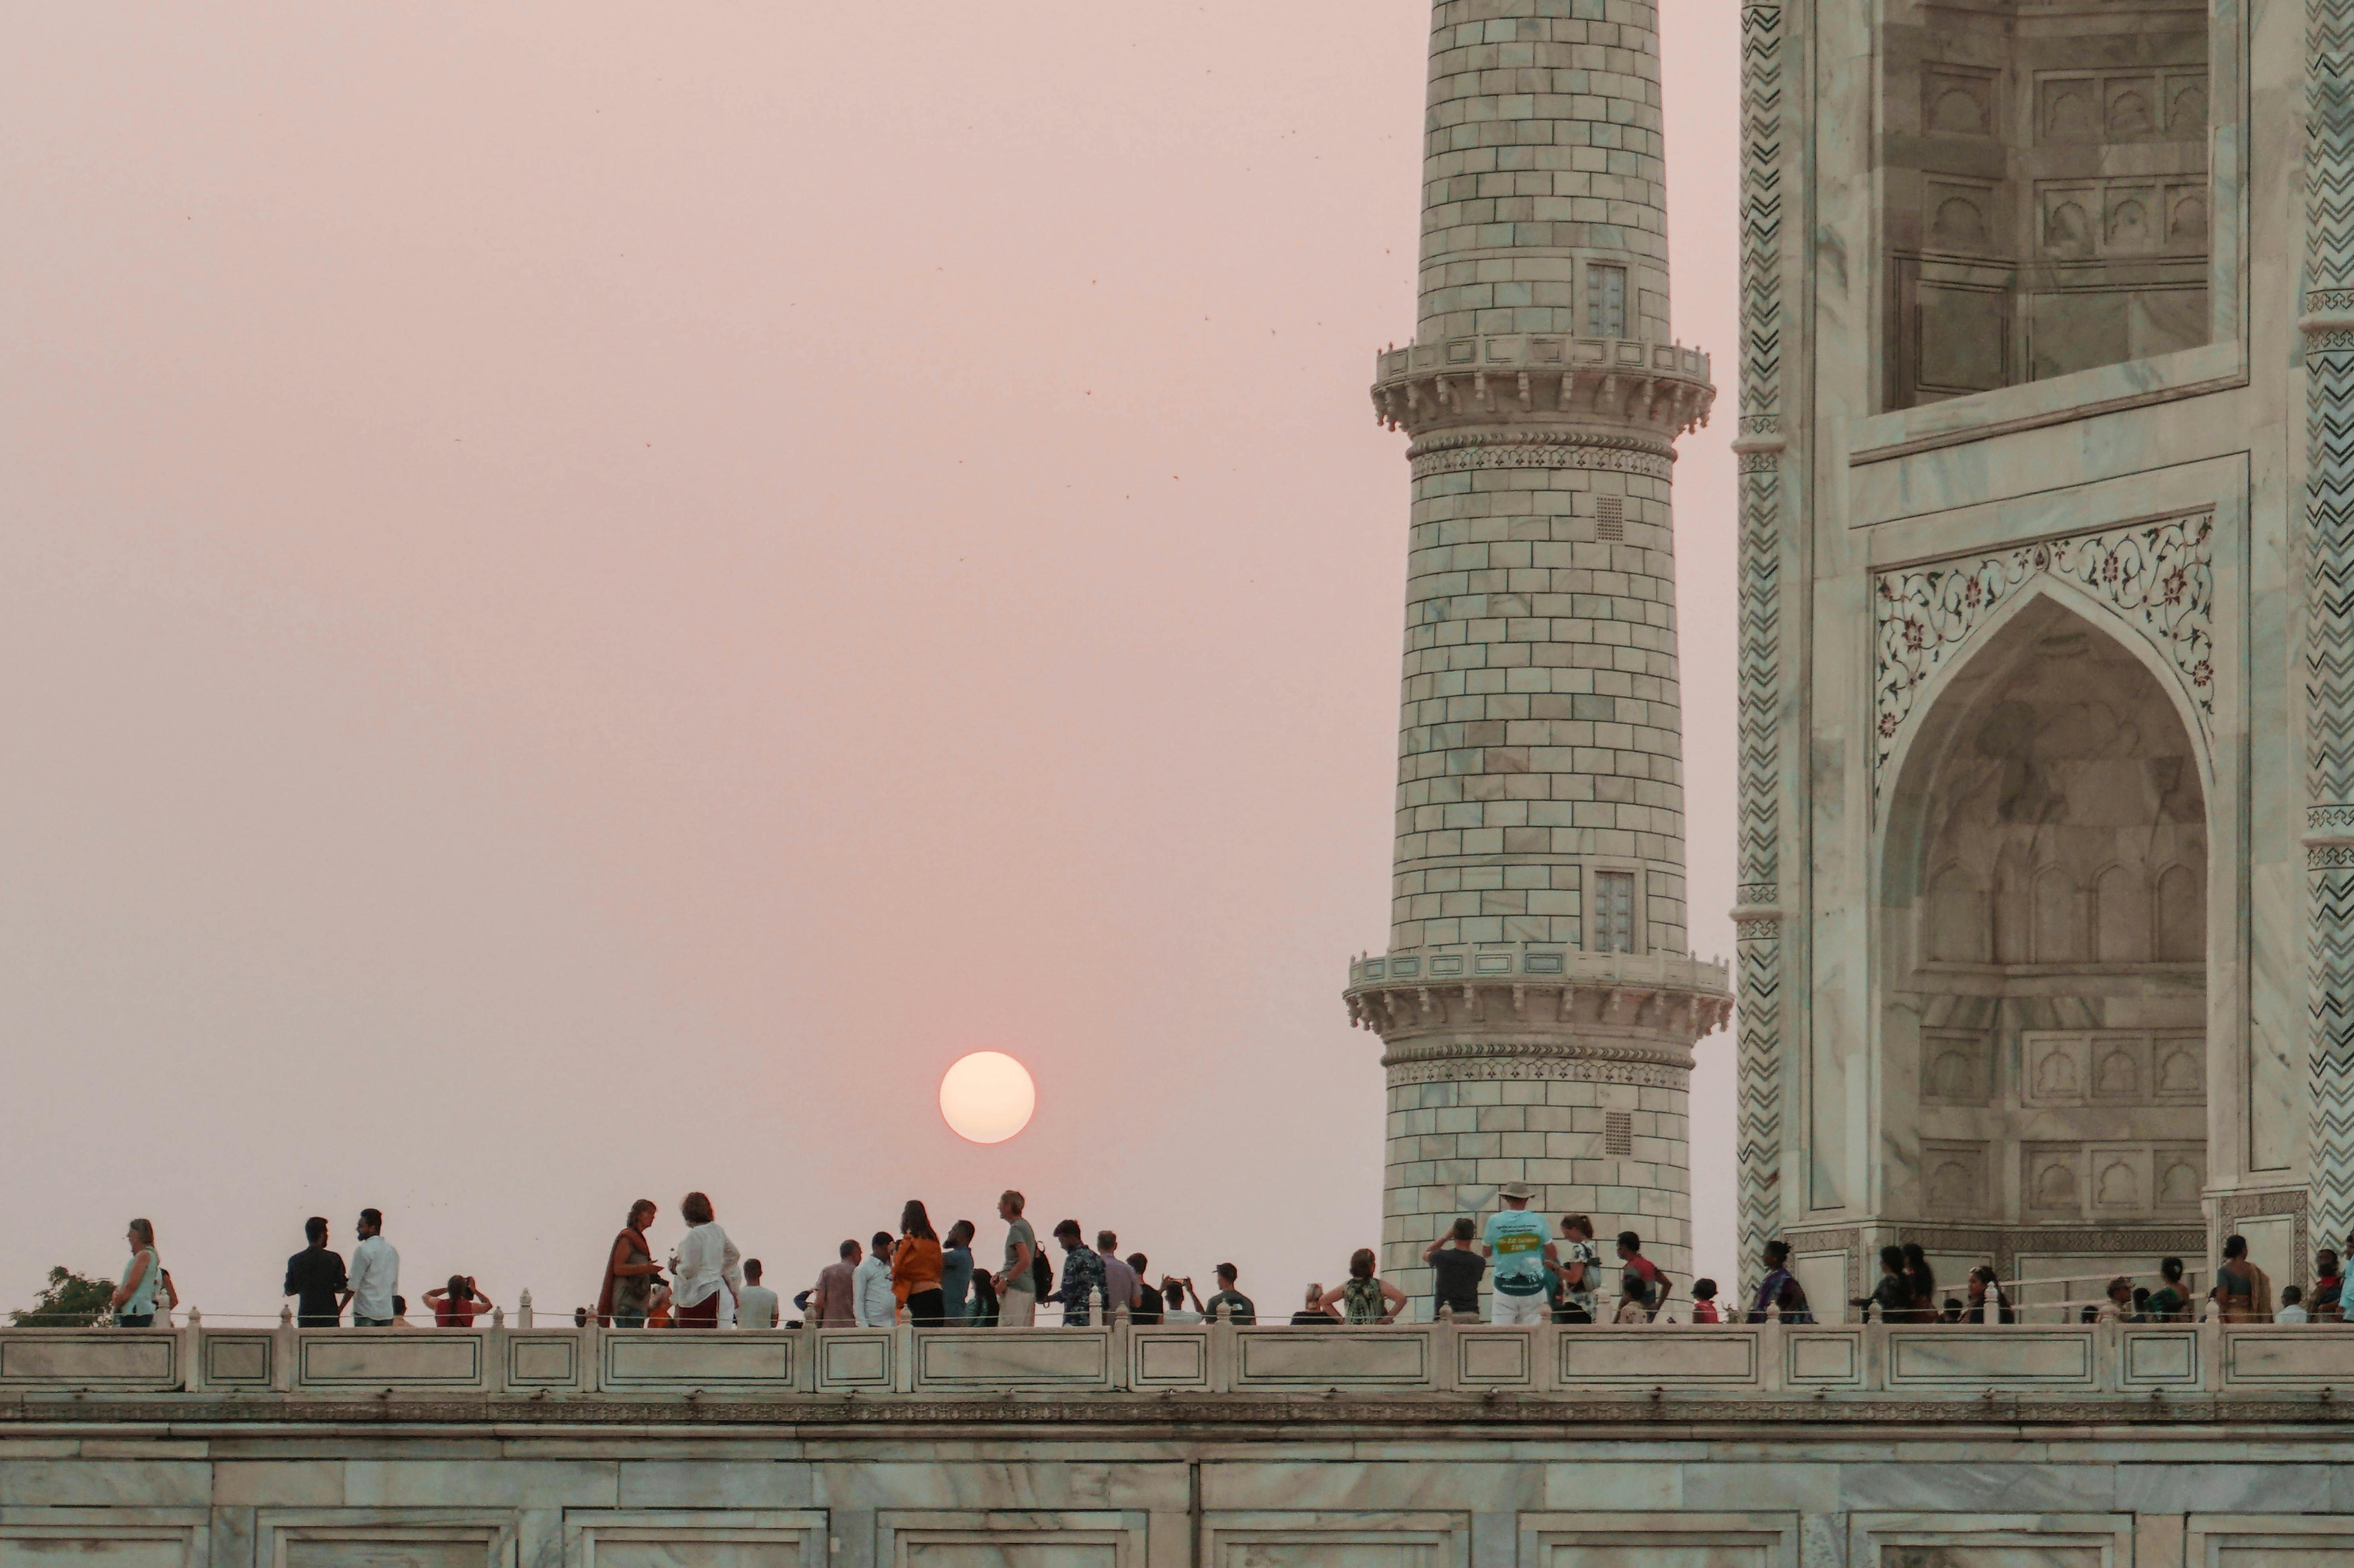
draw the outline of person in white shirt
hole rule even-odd
[[[352,1257],[341,1305],[351,1309],[353,1327],[390,1327],[398,1314],[395,1306],[398,1272],[398,1253],[381,1236],[382,1216],[379,1210],[369,1208],[360,1211],[356,1229],[360,1239]]]
[[[681,1329],[711,1329],[734,1320],[736,1305],[741,1287],[740,1254],[717,1224],[710,1198],[695,1191],[681,1201],[681,1216],[691,1227],[676,1246],[671,1259],[674,1326]]]
[[[774,1329],[778,1325],[779,1303],[777,1294],[762,1286],[763,1266],[759,1259],[751,1259],[744,1263],[743,1271],[747,1283],[738,1294],[737,1328],[744,1330],[762,1330]]]
[[[2281,1304],[2274,1316],[2275,1322],[2285,1324],[2303,1324],[2311,1321],[2308,1310],[2303,1304],[2303,1291],[2298,1286],[2289,1286],[2283,1288],[2280,1294]]]
[[[891,1277],[891,1255],[895,1241],[887,1232],[876,1232],[872,1240],[872,1249],[865,1260],[857,1266],[853,1277],[853,1309],[858,1327],[888,1328],[896,1324],[897,1302]]]

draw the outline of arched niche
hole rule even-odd
[[[1945,673],[1899,757],[1885,800],[1877,922],[1887,1198],[1892,1213],[1933,1226],[2164,1226],[2197,1222],[2205,1167],[2206,760],[2178,693],[2128,630],[2056,591],[2037,590]]]

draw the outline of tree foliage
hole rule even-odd
[[[109,1280],[80,1276],[59,1265],[49,1269],[47,1288],[39,1295],[31,1309],[10,1311],[9,1316],[14,1327],[90,1327],[108,1308],[115,1286]]]

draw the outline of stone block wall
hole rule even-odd
[[[1537,332],[1606,335],[1590,329],[1578,263],[1626,268],[1626,331],[1610,334],[1661,343],[1670,341],[1657,6],[1614,0],[1445,0],[1435,7],[1426,161],[1421,338],[1426,341],[1475,332]]]
[[[1686,950],[1680,713],[1670,491],[1664,477],[1571,467],[1465,468],[1425,458],[1416,467],[1407,603],[1392,950],[1463,943],[1535,942],[1583,946],[1581,868],[1638,871],[1639,950]]]
[[[1461,1193],[1518,1179],[1541,1189],[1531,1207],[1556,1222],[1564,1213],[1583,1213],[1594,1218],[1606,1264],[1611,1236],[1630,1228],[1644,1237],[1644,1252],[1675,1277],[1678,1301],[1688,1302],[1691,1277],[1688,1090],[1680,1083],[1673,1087],[1565,1078],[1488,1080],[1416,1079],[1413,1069],[1393,1069],[1388,1095],[1384,1237],[1394,1255],[1416,1259],[1416,1265],[1391,1272],[1394,1283],[1425,1298],[1431,1289],[1429,1271],[1417,1264],[1423,1249],[1462,1213]]]

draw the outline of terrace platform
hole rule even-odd
[[[2353,1328],[2334,1327],[1535,1329],[1439,1325],[1384,1330],[1176,1329],[698,1333],[524,1328],[451,1330],[0,1331],[0,1568],[2306,1568],[2354,1547]]]

